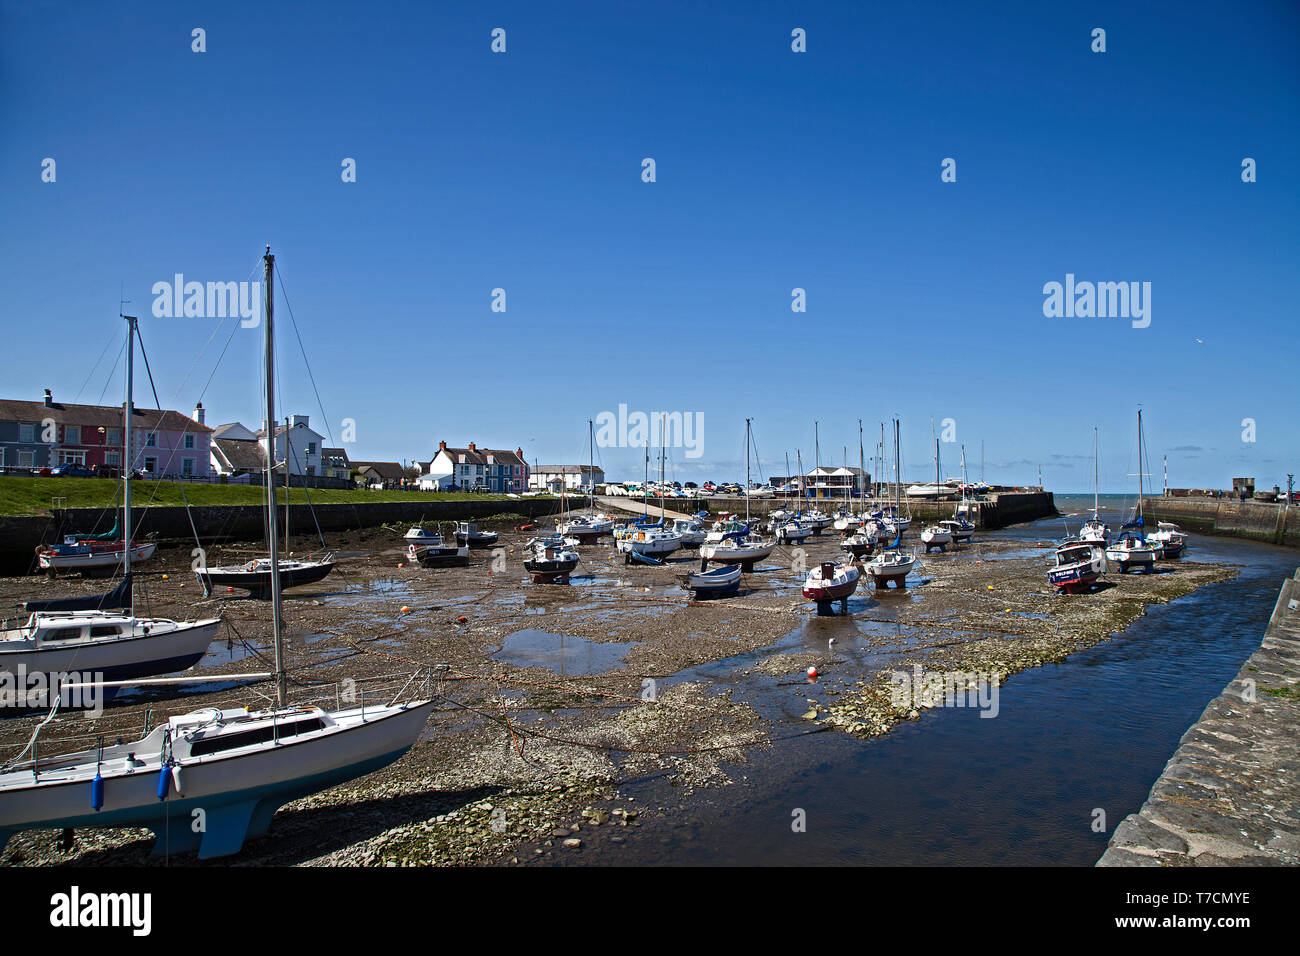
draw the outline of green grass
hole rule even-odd
[[[54,505],[53,498],[64,498],[57,507],[76,508],[108,508],[120,503],[121,482],[110,479],[0,476],[0,515],[46,515]],[[174,481],[132,481],[132,503],[134,507],[163,506],[214,506],[258,505],[264,501],[265,490],[260,486],[228,485],[189,482],[181,483]],[[325,489],[291,488],[291,503],[306,504],[308,490],[312,504],[354,504],[413,501],[510,500],[506,496],[458,492],[380,491]],[[282,487],[278,489],[278,500],[283,503],[285,491]]]

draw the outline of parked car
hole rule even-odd
[[[95,477],[95,473],[90,469],[78,463],[69,462],[57,466],[50,470],[51,476],[60,477]]]

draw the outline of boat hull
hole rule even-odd
[[[0,850],[11,834],[32,828],[145,827],[159,838],[154,854],[196,851],[201,859],[238,853],[247,838],[263,835],[280,805],[372,772],[397,760],[410,749],[431,712],[434,701],[390,709],[387,714],[308,739],[289,739],[251,753],[218,757],[189,758],[181,762],[181,789],[170,788],[167,799],[158,799],[159,774],[156,760],[136,773],[114,775],[104,779],[103,804],[97,812],[91,806],[91,783],[83,778],[65,781],[42,774],[38,784],[30,771],[0,775]],[[195,810],[201,810],[206,825],[202,833],[192,831]],[[10,784],[24,782],[10,778],[25,778],[33,784],[16,790]]]
[[[210,569],[194,572],[206,598],[210,597],[217,588],[231,587],[247,590],[251,597],[265,599],[271,597],[271,571],[254,571]],[[317,582],[325,578],[333,569],[333,562],[322,562],[303,566],[280,569],[280,584],[281,590]]]

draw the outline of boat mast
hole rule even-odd
[[[666,514],[666,500],[664,496],[664,483],[665,479],[664,466],[664,428],[666,415],[661,415],[661,471],[659,492],[661,499],[661,524],[663,524]]]
[[[589,504],[594,516],[595,511],[594,506],[594,442],[593,421],[589,419],[589,470],[588,474],[589,492]]]
[[[131,571],[132,535],[131,486],[130,477],[132,469],[131,450],[131,428],[133,416],[133,360],[134,340],[137,318],[133,316],[122,316],[128,324],[128,333],[124,414],[123,428],[124,432],[123,489],[123,531],[124,551],[123,555],[124,577],[129,578]]]
[[[287,706],[287,681],[283,658],[283,641],[281,621],[281,590],[279,574],[276,511],[276,487],[272,472],[275,459],[274,450],[274,431],[276,419],[274,410],[273,277],[274,258],[268,244],[264,258],[265,267],[264,278],[265,321],[264,348],[266,362],[265,373],[266,452],[268,472],[266,484],[268,509],[271,519],[267,523],[271,580],[274,650],[277,702],[280,707]]]
[[[285,486],[286,494],[285,537],[285,557],[289,557],[290,513],[290,456],[290,418],[286,416],[285,423],[286,452],[284,461],[286,480]]]
[[[750,434],[750,427],[751,419],[747,418],[746,423],[746,491],[745,495],[746,503],[746,525],[748,526],[750,518],[750,463],[749,456]]]
[[[864,475],[863,438],[863,427],[862,420],[859,418],[859,472],[855,481],[860,494],[860,499],[865,499],[865,491],[863,479]],[[865,500],[860,501],[861,509],[864,513],[866,509]]]
[[[1099,468],[1098,429],[1094,426],[1094,521],[1099,521]]]

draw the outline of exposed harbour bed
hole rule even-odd
[[[421,740],[405,758],[385,770],[284,807],[266,835],[220,864],[391,865],[525,863],[576,860],[593,841],[618,845],[624,828],[651,825],[660,807],[639,805],[619,791],[628,781],[663,775],[683,794],[738,783],[748,752],[792,731],[774,726],[733,682],[751,677],[804,713],[801,732],[840,731],[859,738],[878,736],[919,711],[891,704],[890,674],[915,668],[999,675],[1000,680],[1103,641],[1155,606],[1237,573],[1230,565],[1163,562],[1157,574],[1112,576],[1093,594],[1069,597],[1051,594],[1044,575],[1052,548],[988,534],[947,554],[925,556],[904,590],[877,592],[865,584],[850,600],[849,616],[817,617],[798,591],[804,575],[790,568],[839,555],[835,536],[809,539],[802,555],[781,547],[744,581],[736,599],[692,603],[677,577],[699,564],[692,551],[679,554],[665,568],[626,567],[607,540],[582,548],[583,562],[568,587],[527,584],[516,549],[526,536],[502,529],[503,567],[488,575],[491,551],[476,552],[470,568],[431,570],[410,566],[397,535],[345,533],[326,539],[343,557],[330,579],[286,594],[294,699],[326,693],[325,684],[349,678],[373,698],[419,666],[447,664],[444,697]],[[179,618],[221,614],[231,626],[200,667],[210,675],[261,670],[270,640],[268,604],[222,594],[204,601],[189,571],[189,551],[163,549],[148,568],[169,574],[147,577],[148,613]],[[83,831],[66,850],[55,832],[31,832],[11,838],[0,864],[140,865],[150,861],[148,831]],[[61,715],[47,732],[51,740],[88,734],[137,736],[148,705],[157,719],[206,706],[261,705],[271,690],[264,684],[112,706],[92,729],[82,717]],[[0,578],[0,603],[91,591],[101,582]],[[9,756],[24,745],[34,722],[25,718],[0,721],[0,755]],[[726,687],[697,673],[703,664],[728,669]],[[311,544],[295,537],[295,551]]]

